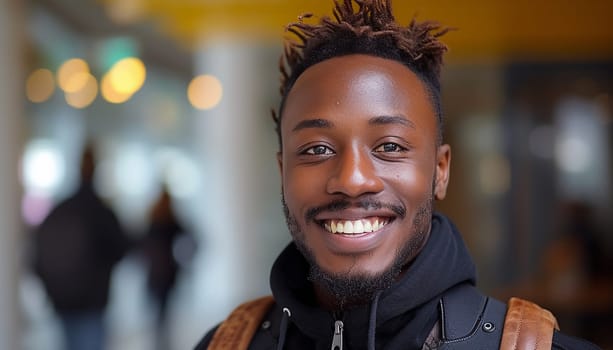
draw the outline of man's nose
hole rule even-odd
[[[383,181],[378,175],[371,155],[369,151],[354,149],[338,154],[337,162],[334,173],[329,178],[327,185],[327,193],[334,194],[341,193],[349,197],[357,197],[361,195],[377,193],[382,191],[384,187]]]

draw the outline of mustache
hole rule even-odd
[[[406,216],[406,209],[403,205],[399,204],[386,203],[367,197],[368,198],[363,198],[356,201],[350,201],[346,199],[340,199],[332,201],[324,205],[308,209],[305,215],[305,221],[311,221],[318,215],[323,212],[337,212],[352,207],[368,210],[373,210],[385,208],[395,213],[398,217],[403,218]]]

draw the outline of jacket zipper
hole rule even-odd
[[[343,350],[343,322],[339,320],[336,320],[334,326],[334,330],[332,342],[331,350]]]

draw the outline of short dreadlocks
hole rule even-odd
[[[299,21],[288,25],[286,30],[296,35],[299,40],[288,40],[285,44],[285,49],[280,61],[281,82],[280,91],[282,99],[277,113],[273,112],[273,119],[275,123],[280,147],[282,146],[281,131],[281,122],[284,105],[289,92],[300,75],[308,68],[327,59],[352,54],[365,54],[398,61],[415,73],[424,84],[431,99],[437,118],[438,131],[437,140],[439,145],[442,141],[443,120],[440,104],[440,83],[439,78],[442,65],[442,57],[448,48],[437,39],[447,32],[449,28],[442,28],[438,23],[430,21],[417,22],[414,18],[406,28],[397,24],[391,10],[391,0],[334,0],[335,6],[333,10],[334,19],[324,16],[317,25],[304,23],[303,19],[310,18],[313,14],[306,14],[299,17]]]

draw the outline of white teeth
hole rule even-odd
[[[365,219],[363,220],[358,220],[350,221],[352,220],[338,221],[330,221],[329,223],[325,223],[324,226],[326,230],[332,233],[355,234],[359,234],[367,232],[372,232],[376,231],[380,229],[388,223],[383,220],[375,219],[374,221]]]
[[[355,221],[353,227],[355,233],[363,233],[365,232],[363,224],[361,220],[357,220],[359,221]]]
[[[344,225],[344,233],[348,234],[353,233],[354,233],[354,226],[352,221],[346,221]]]

